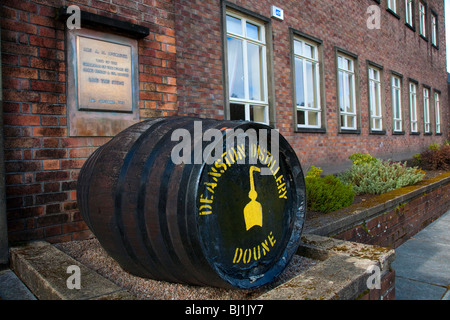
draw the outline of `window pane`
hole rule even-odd
[[[247,22],[246,25],[247,37],[252,39],[259,40],[260,40],[260,36],[259,27],[253,24]]]
[[[380,94],[380,84],[373,81],[370,81],[369,91],[370,99],[371,115],[373,116],[377,116],[377,117],[381,116]]]
[[[374,128],[372,129],[381,130],[382,128],[382,120],[380,119],[375,119],[374,122]]]
[[[296,88],[296,100],[297,106],[305,106],[304,82],[303,79],[303,60],[301,59],[296,58],[295,61],[295,68]]]
[[[265,121],[265,107],[263,106],[250,106],[250,119],[251,121],[264,123]]]
[[[345,111],[345,107],[344,90],[344,72],[340,71],[339,72],[339,103],[340,111]]]
[[[242,41],[229,37],[228,38],[228,67],[229,87],[230,97],[243,99],[245,98],[244,79],[243,58]]]
[[[305,118],[305,111],[297,111],[297,120],[299,125],[306,125]]]
[[[261,55],[262,48],[256,45],[252,44],[248,44],[247,50],[248,54],[249,91],[249,100],[255,100],[259,101],[263,100],[263,80],[261,74],[262,64],[261,59],[262,53]]]
[[[354,110],[352,100],[353,85],[353,81],[352,80],[353,76],[345,73],[344,76],[344,80],[346,83],[344,95],[345,95],[345,111],[348,112],[353,112]]]
[[[294,40],[294,54],[301,55],[302,55],[303,52],[302,47],[302,42],[298,41],[299,40]]]
[[[303,53],[305,57],[312,58],[314,58],[314,53],[313,55],[314,50],[312,46],[308,44],[305,44],[304,49],[304,53]]]
[[[315,65],[308,61],[306,63],[306,81],[307,99],[306,103],[308,108],[313,108],[317,107],[315,103]]]
[[[245,105],[237,104],[230,104],[230,119],[233,120],[246,120],[245,117]]]
[[[343,58],[339,56],[338,59],[338,68],[341,68],[342,70],[343,66]]]
[[[399,119],[400,117],[400,94],[399,90],[394,90],[394,103],[395,107],[394,110],[395,114],[395,118]]]
[[[351,60],[347,59],[345,59],[344,67],[349,71],[353,71],[353,62]]]
[[[353,116],[348,116],[347,119],[347,126],[350,128],[355,128],[355,117]]]
[[[311,126],[318,126],[318,117],[319,113],[315,112],[308,112],[308,124]]]
[[[242,35],[242,27],[241,20],[237,18],[229,16],[227,16],[227,32],[231,32],[240,35]]]

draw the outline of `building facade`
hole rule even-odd
[[[71,119],[68,105],[72,88],[69,83],[68,26],[65,20],[57,17],[61,7],[76,5],[84,13],[107,19],[148,28],[148,34],[137,41],[138,78],[136,106],[139,120],[176,115],[185,115],[206,118],[248,120],[266,123],[278,129],[294,148],[305,171],[312,165],[319,166],[331,173],[339,172],[348,166],[350,154],[359,152],[396,160],[408,159],[432,143],[440,143],[448,138],[448,100],[443,0],[326,0],[304,1],[281,0],[269,1],[177,0],[106,0],[52,1],[34,0],[21,1],[3,0],[0,8],[1,24],[2,89],[3,95],[6,198],[9,242],[41,239],[56,242],[88,238],[91,234],[76,208],[76,185],[80,168],[90,154],[111,138],[100,134],[74,136],[69,132]],[[103,24],[103,32],[116,32]]]

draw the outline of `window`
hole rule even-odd
[[[437,48],[437,37],[438,33],[437,22],[437,17],[435,14],[431,14],[431,39],[432,45],[436,46]]]
[[[338,53],[337,61],[338,71],[338,99],[340,114],[340,128],[344,130],[357,130],[357,116],[355,78],[355,60],[352,58]]]
[[[440,94],[436,92],[435,92],[434,96],[435,108],[435,122],[436,134],[440,134],[441,132],[440,113]]]
[[[369,93],[370,120],[370,127],[372,131],[382,131],[383,127],[382,107],[381,100],[381,71],[377,68],[373,67],[369,67],[368,71]]]
[[[392,79],[392,99],[393,121],[393,128],[394,132],[401,132],[402,130],[402,109],[401,86],[401,80],[398,76],[393,76]]]
[[[387,5],[388,9],[395,13],[397,13],[397,6],[396,1],[398,0],[387,0]]]
[[[410,114],[411,132],[414,133],[418,133],[418,126],[417,105],[417,86],[414,82],[410,82],[409,86],[410,106]]]
[[[426,37],[426,6],[421,2],[419,2],[419,30],[421,36]]]
[[[322,114],[320,96],[320,66],[318,45],[311,42],[296,38],[293,45],[294,55],[295,94],[296,100],[297,124],[297,128],[321,128],[321,112]]]
[[[409,26],[413,27],[414,16],[413,13],[414,12],[413,5],[413,0],[405,0],[405,12],[406,18],[405,16],[406,22]]]
[[[429,99],[429,89],[425,88],[423,89],[423,93],[424,113],[424,130],[425,134],[430,133],[431,133],[430,122],[430,118]]]
[[[227,63],[228,77],[229,111],[231,120],[242,120],[269,123],[267,77],[266,48],[265,29],[264,25],[248,18],[231,13],[227,13],[226,18],[227,42]]]

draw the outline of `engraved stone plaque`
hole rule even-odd
[[[80,36],[77,39],[78,92],[79,110],[100,110],[124,112],[131,112],[133,104],[132,97],[131,56],[131,47],[129,46]]]
[[[70,136],[114,136],[126,128],[139,121],[138,92],[138,63],[137,40],[115,35],[82,28],[82,29],[67,31],[67,57],[68,75],[67,98]]]

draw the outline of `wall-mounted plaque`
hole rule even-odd
[[[79,110],[94,110],[128,112],[132,112],[133,103],[132,99],[131,54],[131,48],[130,46],[79,36],[77,39],[78,92]]]
[[[138,92],[138,63],[137,40],[125,37],[82,28],[83,29],[67,30],[67,49],[68,83],[67,91],[68,101],[69,127],[70,136],[113,136],[133,124],[139,121]]]

